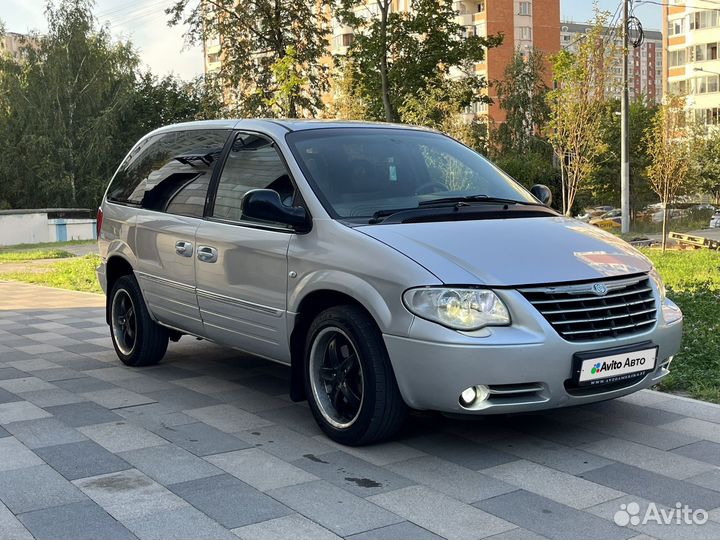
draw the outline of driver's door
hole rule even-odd
[[[268,188],[277,190],[283,199],[291,203],[296,189],[272,141],[260,135],[248,133],[238,133],[224,165],[208,215],[196,230],[196,278],[198,302],[206,336],[220,343],[273,359],[289,362],[289,349],[286,326],[287,253],[292,231],[288,226],[254,222],[244,218],[241,211],[241,202],[245,193],[251,189]]]

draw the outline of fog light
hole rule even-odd
[[[468,407],[478,402],[484,401],[490,396],[489,388],[484,385],[477,385],[468,388],[461,393],[460,398],[460,404],[465,407]]]
[[[460,398],[461,404],[467,406],[471,404],[476,399],[477,393],[475,387],[470,387],[462,392]]]

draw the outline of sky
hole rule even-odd
[[[112,32],[115,36],[130,40],[138,50],[142,61],[156,74],[163,75],[173,73],[184,79],[189,79],[202,73],[203,67],[202,50],[200,46],[188,46],[183,36],[185,29],[181,27],[168,27],[164,9],[173,4],[173,0],[96,0],[95,13],[100,21],[109,24]],[[34,30],[41,32],[46,30],[44,15],[45,0],[0,0],[0,18],[5,24],[7,30],[22,33]],[[561,0],[561,19],[583,23],[592,17],[592,0]],[[651,4],[640,5],[642,0],[636,0],[635,14],[641,21],[646,29],[660,29],[661,19],[661,7]],[[599,0],[599,7],[615,14],[621,0]]]

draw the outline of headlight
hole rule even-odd
[[[500,326],[509,325],[511,321],[507,307],[493,291],[485,289],[472,289],[429,287],[408,289],[403,295],[404,304],[412,313],[420,317],[456,330],[468,331],[475,330],[488,326]]]
[[[649,276],[656,286],[658,290],[660,297],[661,303],[665,302],[666,296],[666,289],[663,281],[658,271],[653,267],[649,274]]]

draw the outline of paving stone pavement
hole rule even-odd
[[[287,368],[187,337],[171,345],[164,361],[157,366],[132,370],[119,363],[112,348],[99,297],[17,284],[0,284],[0,538],[78,539],[316,539],[558,538],[720,538],[720,407],[648,390],[607,403],[533,414],[459,420],[417,412],[394,441],[365,448],[346,448],[329,441],[316,426],[305,403],[293,404],[287,396]],[[669,509],[678,502],[709,512],[710,520],[704,525],[615,524],[614,514],[630,502]]]

